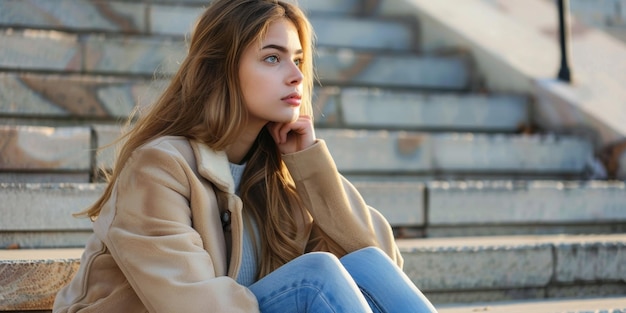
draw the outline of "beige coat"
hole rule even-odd
[[[206,145],[180,137],[164,137],[146,144],[132,154],[117,181],[111,197],[94,223],[94,233],[88,242],[81,260],[81,268],[70,284],[57,294],[52,312],[259,312],[255,296],[245,287],[237,284],[235,280],[241,264],[242,248],[242,202],[234,193],[234,185],[225,153],[213,151]],[[301,245],[303,253],[309,251],[351,252],[367,246],[379,246],[401,267],[402,261],[388,223],[378,212],[367,206],[355,188],[339,175],[324,142],[320,140],[307,150],[282,156],[296,184],[296,188],[310,214],[301,228]],[[232,255],[228,259],[225,235],[222,228],[214,187],[228,193],[228,209],[231,213],[232,239]]]

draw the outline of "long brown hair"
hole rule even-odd
[[[112,172],[107,178],[108,184],[103,194],[91,207],[77,215],[96,219],[101,209],[111,196],[114,183],[133,151],[150,140],[167,135],[182,136],[203,142],[215,150],[223,150],[241,135],[240,125],[245,124],[247,114],[238,77],[241,55],[248,46],[264,38],[270,23],[286,17],[296,26],[303,51],[301,70],[304,75],[301,114],[312,116],[311,100],[313,84],[313,34],[311,25],[301,10],[294,5],[276,0],[214,0],[198,20],[191,38],[188,54],[164,92],[146,113],[138,118],[131,129],[119,139],[124,142],[115,161]],[[302,253],[296,244],[297,224],[292,210],[302,210],[292,179],[285,167],[275,143],[265,128],[259,134],[250,152],[240,189],[245,210],[258,224],[262,244],[258,277],[264,276]]]

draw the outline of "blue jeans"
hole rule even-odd
[[[339,260],[333,254],[321,252],[308,253],[293,260],[266,276],[249,287],[257,298],[261,312],[265,313],[276,312],[334,312],[338,313],[357,312],[379,312],[383,313],[400,312],[436,312],[434,307],[402,271],[391,260],[384,252],[377,248],[369,247],[350,253]]]

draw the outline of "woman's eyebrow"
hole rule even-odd
[[[289,52],[287,48],[285,47],[273,44],[269,44],[261,48],[261,50],[268,49],[275,49],[283,53],[287,53]],[[299,49],[295,51],[295,54],[301,54],[303,53],[303,49]]]

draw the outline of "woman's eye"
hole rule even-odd
[[[294,64],[295,62],[296,66],[300,67],[302,65],[303,61],[302,59],[296,59],[295,61],[294,59]]]
[[[277,63],[279,62],[279,58],[277,56],[273,55],[271,56],[269,56],[265,58],[265,61],[271,63]]]

